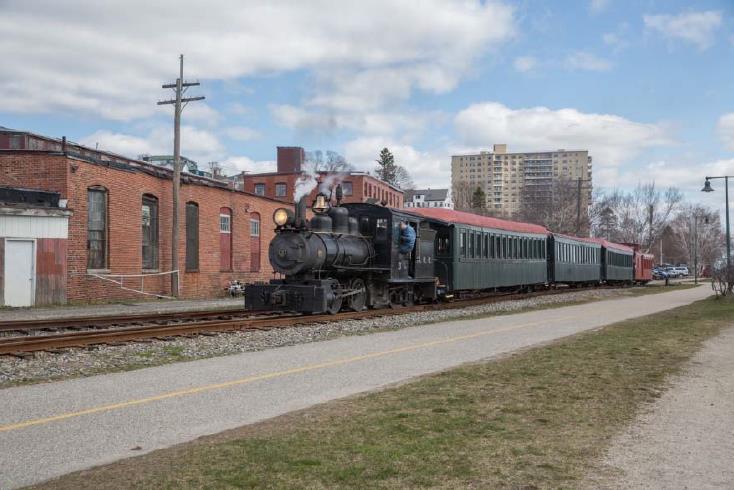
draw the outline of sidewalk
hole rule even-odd
[[[90,316],[109,316],[133,314],[162,313],[184,311],[196,311],[243,307],[244,301],[243,297],[232,298],[231,297],[202,300],[153,300],[137,302],[132,301],[111,304],[23,308],[0,309],[0,321],[31,320],[38,320],[73,317]]]
[[[711,489],[734,488],[734,366],[734,325],[717,337],[709,340],[693,359],[687,371],[672,382],[672,386],[629,429],[614,440],[604,462],[603,477],[589,482],[589,487],[600,488],[649,489]]]

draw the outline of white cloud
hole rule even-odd
[[[521,56],[523,57],[518,57],[514,60],[513,65],[516,70],[520,72],[530,72],[534,70],[537,66],[538,62],[536,58],[531,56]]]
[[[607,0],[591,0],[590,3],[590,8],[592,12],[592,13],[597,14],[605,10],[611,1]]]
[[[453,0],[344,2],[335,0],[287,1],[276,2],[211,0],[202,16],[200,3],[191,1],[164,1],[90,2],[82,0],[37,3],[4,1],[0,18],[0,59],[13,70],[0,70],[0,85],[4,111],[17,113],[70,111],[91,113],[112,119],[127,120],[154,115],[156,101],[169,96],[159,85],[176,78],[178,53],[186,53],[186,78],[200,78],[205,83],[191,92],[206,93],[206,79],[234,80],[242,77],[303,70],[314,75],[315,89],[307,96],[311,105],[341,110],[380,105],[408,97],[413,89],[439,93],[452,89],[471,67],[473,59],[512,36],[514,27],[513,8],[497,1]],[[249,90],[236,84],[233,89],[245,97]]]
[[[145,154],[157,153],[156,146],[152,143],[150,139],[121,133],[117,133],[106,130],[99,130],[94,133],[85,137],[80,140],[80,144],[93,148],[97,147],[101,150],[115,153],[132,158],[136,158],[140,155]],[[170,147],[170,141],[168,146]]]
[[[182,128],[182,155],[187,157],[197,162],[200,169],[208,171],[208,163],[212,161],[218,161],[223,169],[225,175],[237,174],[244,171],[252,173],[276,171],[276,164],[275,160],[255,161],[248,157],[228,155],[222,144],[212,132],[185,125]],[[97,143],[100,150],[113,152],[125,156],[133,158],[146,154],[171,154],[172,134],[170,128],[157,126],[143,136],[137,136],[103,130],[98,131],[81,139],[80,143],[94,148]],[[229,130],[244,130],[248,128],[228,128],[225,132]]]
[[[589,52],[577,51],[568,56],[565,63],[567,68],[574,70],[603,71],[609,71],[612,67],[612,63]]]
[[[634,165],[627,165],[623,168],[613,167],[603,168],[598,172],[594,169],[595,186],[602,182],[605,188],[631,188],[640,183],[646,183],[654,181],[656,185],[662,188],[675,187],[682,191],[687,199],[693,202],[703,204],[719,210],[723,217],[724,207],[723,182],[714,180],[711,184],[717,192],[707,193],[700,192],[704,184],[704,176],[732,175],[734,171],[734,159],[723,159],[708,162],[672,161],[664,161],[638,162]],[[731,205],[734,206],[734,198],[729,197],[732,201]]]
[[[387,147],[393,153],[396,163],[407,169],[417,187],[450,188],[450,156],[448,152],[438,153],[417,150],[413,146],[382,137],[364,137],[350,141],[345,145],[344,156],[350,163],[354,164],[357,169],[370,172],[374,171],[376,166],[375,162],[381,149]]]
[[[253,173],[259,173],[272,172],[276,171],[277,162],[273,160],[263,161],[255,161],[245,156],[233,156],[225,159],[220,162],[224,171],[225,175],[231,175],[242,172]]]
[[[248,141],[260,138],[261,134],[256,130],[247,127],[239,126],[225,128],[224,132],[229,138],[240,141]]]
[[[717,124],[717,131],[720,138],[728,150],[734,151],[734,113],[729,113],[720,117]]]
[[[699,49],[704,50],[713,45],[715,32],[722,25],[722,14],[718,11],[705,11],[701,12],[687,12],[676,15],[645,15],[643,19],[645,25],[648,30],[657,32],[667,39],[679,39],[696,45]]]
[[[402,134],[414,135],[420,133],[428,123],[441,121],[444,117],[440,112],[424,112],[406,111],[402,112],[340,111],[324,111],[316,109],[307,109],[291,105],[272,105],[270,110],[277,123],[285,127],[304,132],[322,133],[345,129],[359,132],[366,135],[391,135]]]
[[[472,105],[460,112],[455,119],[456,131],[464,144],[474,148],[487,148],[496,143],[507,143],[512,151],[539,151],[560,149],[588,149],[594,160],[595,170],[601,166],[615,166],[631,159],[644,149],[674,143],[667,128],[660,124],[639,123],[616,115],[586,113],[570,108],[555,110],[544,107],[512,109],[494,101]]]
[[[137,136],[104,130],[100,130],[79,140],[81,144],[92,147],[98,144],[100,150],[113,152],[127,157],[136,158],[142,154],[171,154],[173,135],[170,127],[156,126],[143,136]],[[196,161],[204,168],[207,162],[221,160],[226,154],[224,147],[213,133],[184,124],[181,129],[182,143],[181,154]]]

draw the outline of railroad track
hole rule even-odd
[[[128,324],[143,324],[178,321],[184,321],[210,318],[240,316],[244,314],[243,309],[231,308],[190,312],[183,311],[162,313],[142,313],[114,316],[95,316],[75,317],[35,320],[17,320],[0,322],[0,332],[18,331],[93,328],[109,326],[120,326]]]
[[[90,317],[56,320],[9,322],[0,323],[0,331],[16,330],[20,331],[29,330],[67,328],[66,332],[38,335],[0,336],[0,355],[12,355],[23,357],[39,351],[56,352],[68,348],[82,348],[95,345],[118,345],[130,342],[149,341],[153,339],[167,340],[177,337],[187,337],[197,335],[212,335],[222,332],[245,330],[265,330],[290,327],[299,325],[357,319],[363,319],[422,311],[461,308],[483,304],[539,296],[562,294],[569,290],[546,290],[529,294],[511,293],[459,300],[447,303],[417,305],[395,308],[340,313],[336,315],[306,315],[248,316],[235,315],[238,310],[227,310],[223,312],[182,312],[158,315],[130,315],[122,317]],[[136,322],[146,323],[141,325],[117,326],[121,323],[132,323]],[[585,290],[585,287],[569,291],[574,292]],[[88,328],[80,331],[76,328]]]

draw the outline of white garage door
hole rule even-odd
[[[33,302],[34,276],[35,269],[34,264],[34,241],[30,240],[5,240],[4,276],[5,280],[4,289],[5,306],[31,306]]]

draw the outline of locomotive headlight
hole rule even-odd
[[[287,224],[292,223],[293,219],[293,214],[285,208],[279,208],[275,210],[273,216],[273,220],[276,226],[283,226]]]

